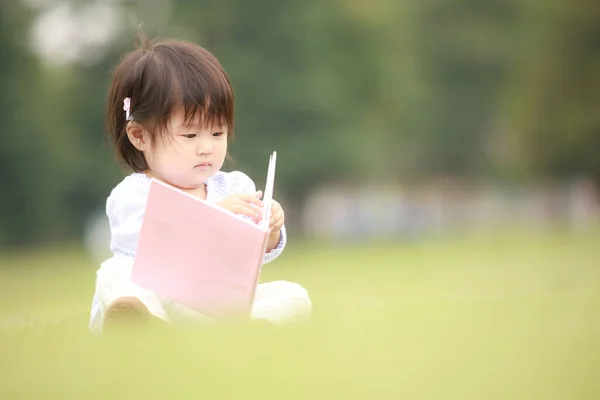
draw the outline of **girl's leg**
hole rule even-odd
[[[283,281],[258,284],[252,309],[251,318],[255,320],[260,319],[269,321],[276,324],[282,324],[287,322],[300,321],[305,321],[310,317],[312,306],[311,301],[306,290],[301,286],[295,283]],[[170,320],[173,324],[198,325],[204,325],[218,322],[213,319],[179,303],[164,300],[163,304],[165,309],[169,316]]]
[[[137,285],[130,283],[124,283],[123,285],[114,288],[101,297],[100,313],[101,317],[101,326],[105,328],[110,325],[128,324],[139,322],[149,322],[153,319],[158,319],[168,323],[170,322],[169,316],[164,307],[160,299],[151,291],[142,288]]]
[[[296,283],[285,281],[273,281],[275,282],[262,283],[257,286],[252,312],[252,319],[264,319],[276,324],[282,324],[287,322],[302,321],[307,321],[310,317],[312,307],[312,303],[307,292],[303,287]]]
[[[133,318],[138,319],[151,319],[151,315],[166,322],[170,322],[169,316],[164,307],[162,302],[155,293],[130,282],[130,266],[125,263],[109,262],[102,266],[97,274],[95,302],[97,310],[92,329],[101,331],[105,323]]]
[[[166,322],[202,324],[215,322],[213,320],[196,311],[175,302],[165,301],[161,299],[153,292],[130,282],[130,265],[119,260],[119,262],[107,262],[100,269],[97,276],[94,312],[90,326],[92,330],[101,332],[104,324],[105,314],[109,314],[109,319],[115,318],[143,317],[149,314]],[[301,286],[295,283],[283,281],[258,284],[251,314],[252,319],[264,319],[276,324],[295,321],[304,321],[310,317],[312,306],[310,298],[306,290]]]
[[[202,325],[211,323],[215,322],[212,318],[208,317],[197,311],[180,303],[171,301],[165,301],[163,302],[166,312],[167,312],[172,323],[176,324],[189,325]]]

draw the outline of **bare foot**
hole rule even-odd
[[[112,329],[116,327],[126,327],[147,325],[154,318],[150,313],[145,305],[136,297],[123,297],[115,300],[108,306],[104,314],[103,329]]]

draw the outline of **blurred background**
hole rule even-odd
[[[533,224],[555,222],[584,225],[598,219],[600,169],[600,11],[596,2],[588,0],[508,0],[404,1],[374,0],[320,1],[217,1],[22,0],[1,2],[0,77],[2,88],[0,151],[0,243],[4,248],[83,240],[98,213],[103,218],[105,198],[124,173],[104,139],[104,110],[111,69],[123,53],[133,48],[133,39],[140,23],[148,35],[183,38],[203,45],[218,57],[230,75],[237,97],[237,139],[230,151],[236,163],[227,168],[245,170],[262,188],[270,151],[278,150],[277,195],[286,206],[291,233],[343,239],[373,236],[413,237],[443,230],[515,222]]]
[[[268,388],[270,395],[303,398],[335,393],[345,398],[522,398],[599,399],[600,215],[600,4],[594,0],[216,0],[0,0],[0,358],[5,365],[0,375],[2,398],[71,398],[77,389],[83,398],[170,394],[219,393],[233,375],[241,388],[237,398]],[[287,332],[284,337],[250,336],[249,343],[223,335],[131,346],[117,342],[105,347],[87,336],[87,321],[98,263],[108,255],[109,234],[104,206],[111,189],[127,174],[104,139],[106,96],[112,69],[123,53],[132,50],[139,25],[148,35],[192,40],[215,53],[229,74],[236,93],[236,140],[230,148],[233,161],[226,169],[244,171],[263,189],[270,152],[278,151],[275,197],[284,205],[291,242],[274,267],[262,271],[261,280],[287,279],[304,285],[314,302],[314,330]],[[152,359],[167,367],[152,377]],[[122,383],[103,392],[110,377]],[[165,384],[165,376],[177,379],[175,390]]]

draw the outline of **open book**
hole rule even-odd
[[[256,224],[215,205],[207,203],[187,193],[152,179],[131,277],[132,282],[153,291],[160,297],[181,303],[211,318],[222,319],[249,317],[267,245],[270,214],[274,183],[276,156],[275,151],[270,158],[263,199],[264,205],[262,221]]]

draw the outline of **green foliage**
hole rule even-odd
[[[600,157],[596,154],[600,148],[600,61],[600,16],[597,5],[589,1],[581,0],[570,2],[552,1],[529,7],[522,17],[519,30],[530,34],[525,36],[526,42],[519,50],[515,58],[518,65],[514,72],[509,100],[514,102],[509,108],[508,118],[512,123],[517,164],[533,176],[553,176],[566,177],[579,174],[591,176],[600,184]]]
[[[235,162],[230,168],[243,169],[262,186],[269,152],[279,152],[277,195],[296,211],[315,185],[336,180],[357,181],[371,179],[407,180],[425,179],[442,173],[491,178],[567,177],[587,174],[600,182],[600,159],[596,153],[600,143],[599,16],[592,1],[541,1],[461,0],[452,2],[376,0],[368,5],[359,1],[195,1],[155,2],[129,2],[124,6],[136,25],[141,21],[147,33],[193,40],[213,51],[228,70],[237,96],[237,139],[231,149]],[[35,12],[19,1],[9,6],[2,2],[0,45],[0,77],[5,95],[0,99],[0,119],[3,123],[0,139],[0,225],[0,245],[28,244],[79,237],[84,219],[93,210],[102,209],[105,198],[122,173],[103,138],[105,101],[111,68],[124,51],[132,49],[135,29],[126,29],[97,64],[74,64],[61,69],[49,69],[30,53],[27,40]]]

